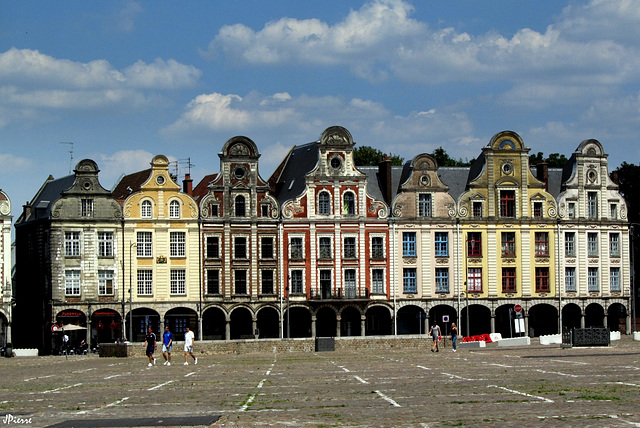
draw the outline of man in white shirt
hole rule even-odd
[[[194,360],[194,364],[197,364],[197,359],[193,352],[193,345],[195,338],[194,334],[189,327],[186,327],[184,343],[184,354],[185,360],[184,365],[188,365],[188,355],[191,355]]]

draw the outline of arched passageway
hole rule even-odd
[[[570,330],[574,328],[580,328],[582,319],[582,312],[580,308],[577,304],[572,303],[568,303],[563,307],[562,312],[562,318],[563,330]]]
[[[397,313],[397,331],[399,335],[412,334],[424,334],[426,326],[425,325],[426,314],[422,308],[414,305],[408,305],[399,309]]]
[[[334,309],[330,307],[320,307],[316,314],[316,337],[335,337],[337,333],[337,318],[336,313]]]
[[[258,311],[257,316],[257,320],[258,338],[279,338],[279,313],[275,308],[271,307],[264,307]]]
[[[542,304],[537,304],[531,307],[528,312],[529,318],[529,330],[528,335],[531,337],[537,337],[543,335],[558,334],[558,311],[556,307],[549,304]]]
[[[450,335],[451,329],[451,324],[454,323],[458,324],[457,321],[457,313],[454,307],[447,305],[436,305],[430,309],[429,314],[429,321],[427,324],[426,329],[427,333],[434,321],[438,324],[440,328],[443,335]],[[448,319],[448,322],[443,321],[444,319]]]
[[[468,308],[466,307],[462,309],[459,329],[462,333],[463,336],[470,336],[491,333],[491,316],[490,309],[480,304],[470,304]],[[469,328],[467,332],[467,324]]]
[[[114,310],[107,308],[102,308],[95,310],[91,316],[92,334],[91,344],[94,345],[97,343],[113,343],[118,339],[122,339],[122,333],[121,314]]]
[[[289,332],[291,338],[311,337],[311,312],[305,307],[290,307],[290,314],[284,313],[283,326],[284,332],[283,336],[287,339],[287,332]],[[290,328],[286,327],[290,321]]]
[[[604,327],[604,316],[605,316],[603,307],[597,303],[590,303],[585,309],[585,328],[594,327]]]
[[[368,309],[366,313],[365,331],[365,335],[369,336],[376,335],[389,335],[393,334],[392,327],[391,311],[387,308],[382,306],[373,306]]]
[[[164,325],[169,327],[171,332],[173,333],[176,340],[183,340],[187,326],[194,333],[195,337],[199,337],[198,326],[198,320],[197,313],[192,309],[181,307],[173,308],[166,312],[164,318]]]
[[[611,331],[618,331],[622,334],[626,334],[626,320],[627,316],[626,307],[619,303],[615,303],[610,305],[607,312],[607,325]]]
[[[203,338],[205,340],[226,340],[226,317],[224,311],[218,307],[209,307],[204,311],[202,320]]]
[[[254,338],[252,314],[250,310],[244,307],[238,307],[233,309],[230,315],[230,340],[239,339],[250,339]]]
[[[129,340],[136,342],[144,342],[148,327],[151,327],[158,338],[160,334],[160,316],[155,310],[148,308],[137,308],[132,311],[132,336]],[[126,331],[129,333],[130,329],[128,325],[130,318],[128,315],[126,318]]]
[[[351,336],[361,336],[361,313],[357,308],[353,307],[347,307],[342,311],[341,316],[341,335],[346,337]]]

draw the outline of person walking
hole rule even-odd
[[[146,348],[146,354],[149,360],[148,366],[150,367],[155,364],[156,361],[153,355],[156,349],[156,336],[151,327],[148,327],[146,338],[143,346],[147,347]]]
[[[194,334],[189,327],[186,327],[184,343],[184,354],[185,360],[184,365],[188,365],[188,355],[191,355],[194,360],[194,365],[196,365],[198,361],[196,357],[193,352],[193,346],[195,338]]]
[[[437,324],[435,320],[429,332],[429,333],[432,337],[433,340],[433,344],[431,350],[433,352],[439,352],[439,344],[440,328]]]
[[[452,323],[451,331],[452,341],[452,351],[455,352],[456,352],[456,342],[458,334],[458,329],[455,323]]]
[[[173,341],[173,335],[170,331],[169,326],[165,326],[165,331],[163,335],[163,341],[162,354],[165,360],[164,365],[169,367],[171,364],[171,352]]]

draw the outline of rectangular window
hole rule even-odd
[[[262,294],[274,294],[274,270],[262,270],[261,279],[261,286]]]
[[[296,260],[303,260],[303,243],[302,238],[294,237],[295,238],[291,238],[290,245],[290,255],[291,259]]]
[[[403,232],[403,257],[416,257],[416,232]]]
[[[332,291],[332,270],[320,270],[320,291],[322,299],[327,299],[331,297]]]
[[[291,289],[291,294],[303,294],[303,279],[302,270],[292,270],[290,279]]]
[[[435,279],[436,293],[449,293],[449,268],[435,268]]]
[[[620,234],[618,233],[610,233],[609,238],[609,242],[610,256],[613,257],[620,257]]]
[[[502,257],[515,257],[516,253],[515,242],[515,232],[501,232],[501,249]]]
[[[344,272],[344,294],[345,298],[351,299],[355,298],[357,294],[356,275],[356,269],[346,269]]]
[[[220,294],[219,280],[219,276],[220,272],[217,270],[207,270],[206,273],[207,288],[206,289],[207,294]]]
[[[482,268],[468,268],[468,292],[473,292],[478,293],[482,292]]]
[[[548,232],[535,232],[535,257],[544,257],[549,256],[549,237]]]
[[[435,257],[448,257],[448,232],[435,232]]]
[[[109,270],[98,270],[98,295],[113,295],[113,271]]]
[[[137,257],[152,257],[152,232],[137,232],[137,244],[136,248],[137,252]]]
[[[80,232],[65,232],[65,256],[70,257],[80,257]]]
[[[247,248],[246,241],[247,241],[245,237],[235,237],[234,240],[234,258],[237,259],[246,259],[247,257]]]
[[[170,293],[173,295],[186,295],[186,275],[185,270],[179,269],[172,269],[170,273]]]
[[[510,267],[508,268],[502,268],[502,293],[516,293],[516,269]]]
[[[611,204],[610,205],[610,219],[613,220],[617,219],[618,216],[617,211],[617,204],[613,203]]]
[[[500,190],[500,217],[515,217],[515,190]]]
[[[588,192],[588,218],[593,219],[597,218],[597,213],[598,209],[597,205],[598,203],[597,192]]]
[[[588,291],[591,292],[598,292],[599,290],[599,279],[598,268],[596,267],[589,267],[588,270]]]
[[[273,259],[274,257],[274,247],[273,243],[274,241],[273,237],[262,237],[261,240],[261,255],[263,259]]]
[[[403,268],[403,293],[408,294],[417,293],[417,287],[416,268]]]
[[[219,238],[217,237],[212,237],[210,236],[206,238],[206,257],[209,258],[219,258]]]
[[[575,267],[566,267],[565,270],[565,290],[568,292],[576,292],[577,290],[576,279],[576,271]]]
[[[84,217],[93,217],[93,213],[94,203],[93,199],[82,199],[81,202],[81,216]]]
[[[384,294],[384,269],[372,269],[372,275],[371,292],[374,294]]]
[[[468,257],[482,257],[482,237],[481,232],[468,232],[467,239],[467,253]]]
[[[185,252],[186,232],[170,232],[170,257],[185,257]]]
[[[418,209],[418,215],[421,217],[431,217],[431,213],[432,209],[431,204],[431,194],[419,194]]]
[[[575,236],[576,236],[575,232],[566,232],[565,235],[565,256],[568,257],[575,257],[576,255]]]
[[[544,293],[549,292],[549,267],[535,267],[535,282],[536,292],[540,293]]]
[[[320,237],[319,240],[319,258],[321,259],[325,259],[327,260],[332,258],[331,238],[327,237]]]
[[[80,270],[66,270],[65,273],[65,295],[70,296],[80,296]]]
[[[570,218],[574,218],[576,217],[575,202],[569,202],[568,205],[568,217]]]
[[[371,244],[371,258],[381,260],[385,258],[384,243],[384,239],[381,237],[372,237]]]
[[[610,270],[610,291],[615,292],[620,292],[621,290],[620,273],[620,268],[618,267],[611,267]]]
[[[269,217],[270,215],[270,206],[265,204],[261,205],[261,216],[264,217]]]
[[[536,218],[542,218],[543,216],[543,203],[538,201],[537,201],[533,203],[533,217]]]
[[[482,202],[476,201],[475,200],[472,204],[472,216],[478,218],[478,217],[482,217]]]
[[[344,258],[347,258],[352,259],[356,258],[356,238],[354,237],[345,237],[344,240]]]
[[[248,294],[247,291],[247,270],[234,270],[235,277],[234,281],[235,289],[235,295],[244,295]]]
[[[113,238],[113,232],[98,232],[98,255],[101,257],[113,257],[114,253],[113,252],[114,245]]]
[[[599,253],[598,248],[598,234],[596,233],[588,233],[587,235],[588,247],[588,256],[591,257],[598,257]]]
[[[138,270],[137,275],[137,295],[153,295],[153,284],[152,277],[153,279],[152,270]]]

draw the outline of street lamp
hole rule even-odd
[[[132,243],[130,240],[129,263],[129,341],[133,343],[133,327],[132,306],[132,248],[135,247],[137,248],[137,243]],[[123,292],[124,294],[124,289]]]
[[[287,339],[290,339],[290,281],[291,277],[289,274],[287,277],[287,285],[285,289],[287,293]]]

